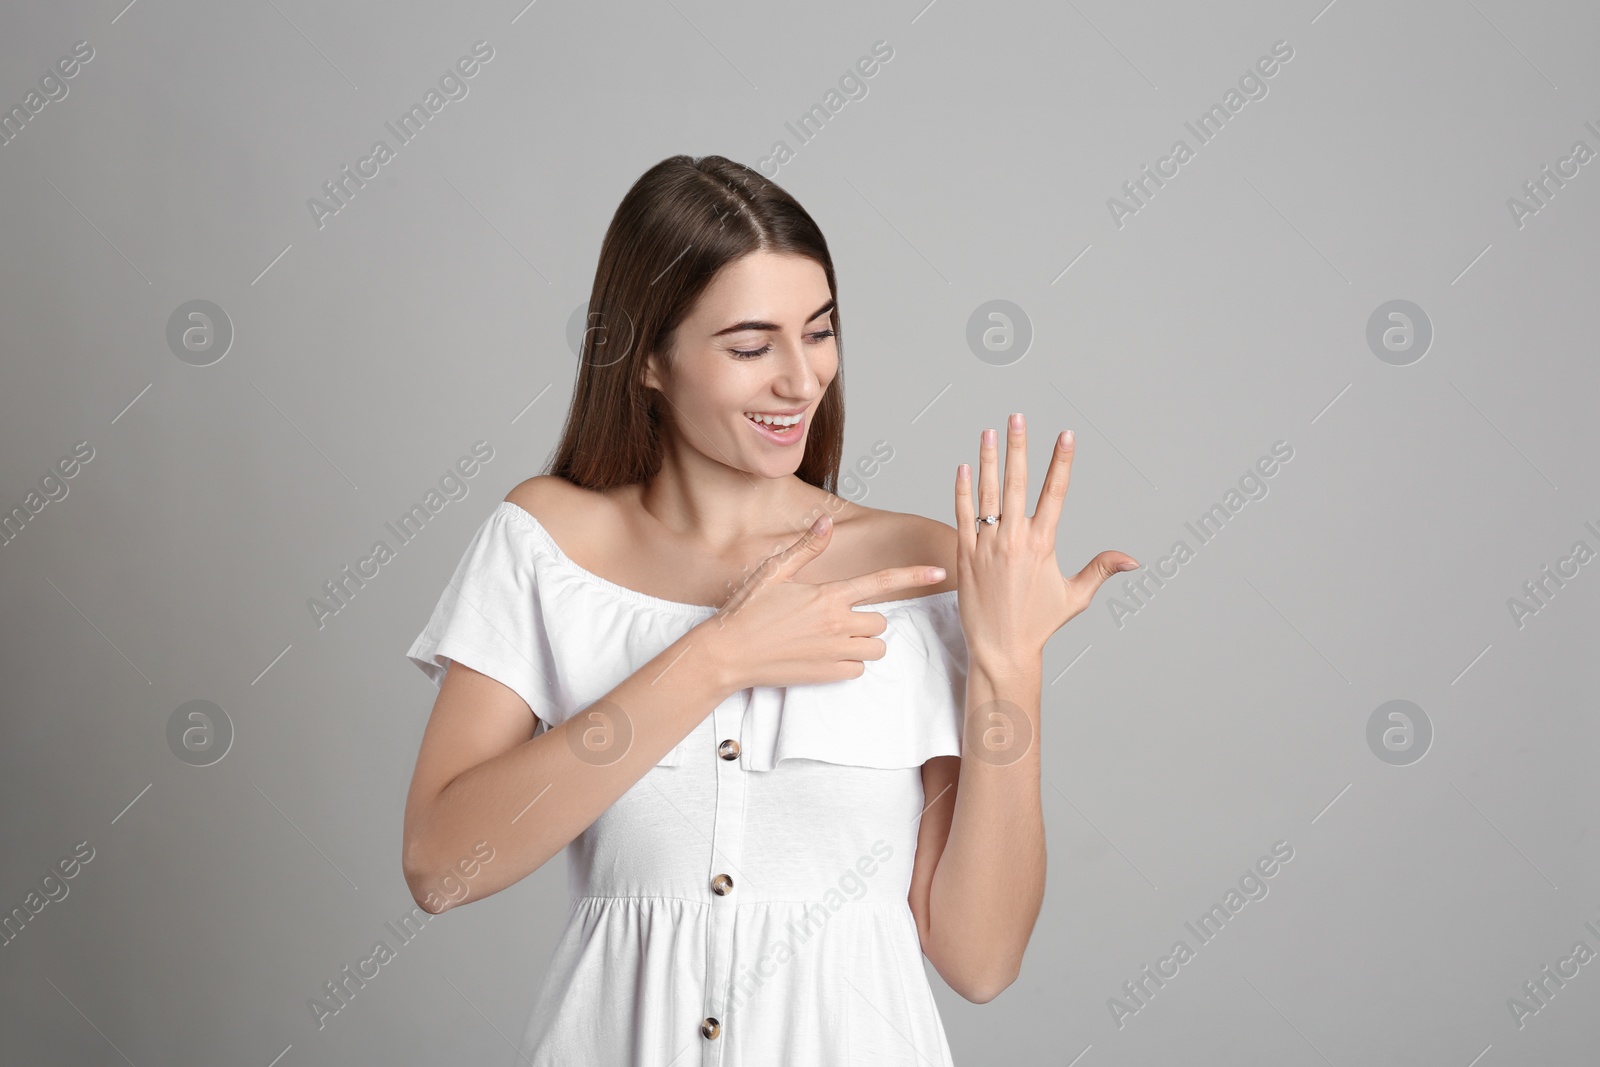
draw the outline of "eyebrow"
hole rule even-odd
[[[777,331],[782,328],[774,323],[758,320],[746,320],[718,331],[711,336],[721,336],[726,334],[747,331]],[[831,299],[805,320],[809,323],[829,312],[835,307],[836,301]]]

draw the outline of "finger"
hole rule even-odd
[[[958,553],[964,556],[970,553],[974,547],[976,536],[971,470],[970,465],[960,464],[957,469],[955,492],[955,502],[956,528],[958,532]]]
[[[935,566],[903,566],[880,569],[852,577],[819,584],[826,593],[840,597],[846,604],[877,603],[889,599],[897,592],[939,583],[946,577],[943,569]]]
[[[1057,527],[1070,481],[1071,466],[1075,451],[1074,432],[1068,429],[1058,436],[1049,467],[1040,494],[1034,515],[1041,539],[1051,543],[1055,542]]]
[[[738,613],[758,590],[773,582],[792,580],[795,573],[819,555],[831,541],[832,517],[825,514],[790,546],[763,559],[758,566],[732,585],[730,594],[718,610],[721,617],[726,618]]]
[[[791,579],[800,569],[819,556],[830,543],[833,528],[832,517],[825,514],[799,538],[785,550],[768,557],[756,573],[767,580],[782,581]],[[816,530],[818,525],[822,526],[821,531]]]
[[[1069,581],[1086,606],[1105,581],[1121,571],[1134,569],[1139,566],[1138,562],[1125,553],[1108,550],[1098,554]]]
[[[843,639],[851,645],[865,638],[877,638],[888,630],[887,618],[881,612],[869,611],[858,611],[853,608],[849,611],[852,618],[846,628]]]
[[[999,514],[998,456],[997,435],[993,429],[985,429],[980,438],[980,454],[978,491],[979,517]]]
[[[846,657],[857,661],[878,660],[885,656],[887,647],[884,641],[874,636],[853,636],[848,639],[849,643]]]
[[[1009,416],[1004,473],[1004,479],[1000,513],[1010,519],[1014,531],[1026,527],[1025,495],[1028,484],[1026,456],[1026,429],[1024,415],[1017,413]]]

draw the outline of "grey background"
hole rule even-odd
[[[1594,1062],[1600,1042],[1600,962],[1590,962],[1520,1028],[1506,1002],[1600,926],[1594,659],[1600,563],[1590,562],[1519,628],[1506,602],[1581,540],[1600,550],[1593,309],[1600,162],[1591,162],[1519,229],[1506,202],[1600,123],[1596,9],[1574,2],[1116,4],[826,3],[784,10],[680,0],[603,10],[572,4],[113,3],[7,6],[0,41],[0,106],[14,107],[80,39],[95,56],[0,154],[4,407],[0,427],[0,503],[9,510],[82,440],[95,455],[0,555],[5,614],[1,911],[15,908],[80,840],[95,856],[0,955],[0,1060],[23,1063],[509,1063],[565,908],[564,858],[501,894],[438,917],[320,1031],[305,1003],[412,907],[398,864],[403,798],[434,690],[404,657],[471,534],[508,488],[546,462],[575,376],[565,325],[587,297],[603,228],[628,185],[665,155],[721,153],[754,166],[783,139],[795,156],[772,174],[816,216],[836,255],[845,328],[849,460],[887,440],[895,454],[854,500],[953,520],[953,471],[1013,409],[1029,415],[1035,496],[1054,433],[1072,426],[1081,442],[1057,555],[1068,574],[1105,547],[1154,563],[1280,439],[1294,458],[1134,616],[1113,618],[1120,577],[1047,648],[1043,743],[1050,867],[1047,898],[1019,980],[988,1006],[963,1002],[929,970],[958,1063],[1498,1064]],[[495,458],[321,630],[306,604],[482,438]],[[305,205],[481,39],[495,57],[321,229]],[[1228,126],[1119,229],[1106,206],[1280,39],[1295,52]],[[1436,335],[1422,360],[1393,367],[1367,347],[1368,316],[1395,298],[1420,305]],[[195,298],[218,304],[235,332],[225,358],[197,368],[168,348],[168,317]],[[173,711],[193,699],[218,704],[236,731],[224,759],[194,768],[168,748]],[[1395,767],[1367,746],[1368,717],[1394,698],[1421,706],[1434,732],[1424,759]],[[1034,335],[1024,356],[998,367],[967,346],[968,318],[995,298],[1020,306]],[[1279,840],[1295,854],[1209,945],[1185,930]],[[786,130],[882,39],[895,53],[809,144]],[[1182,937],[1196,956],[1119,1028],[1107,1004]]]

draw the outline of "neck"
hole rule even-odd
[[[675,536],[699,543],[711,554],[722,555],[753,544],[781,543],[785,548],[803,533],[825,508],[826,493],[790,474],[772,478],[713,461],[695,450],[668,446],[659,473],[648,482],[634,488],[637,506]]]

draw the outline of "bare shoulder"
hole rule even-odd
[[[530,514],[559,544],[583,544],[594,526],[595,508],[606,501],[604,495],[574,484],[556,475],[539,475],[527,479],[512,488],[504,499]]]
[[[626,521],[626,510],[617,494],[600,493],[551,474],[540,474],[514,485],[505,499],[534,517],[566,557],[583,568],[596,573],[612,574],[615,559],[627,556],[631,526]]]
[[[564,479],[553,475],[537,475],[520,482],[506,494],[505,500],[542,519],[545,512],[552,510],[570,509],[576,502],[573,495],[581,490]]]
[[[863,539],[872,546],[872,554],[878,567],[932,565],[943,567],[947,575],[942,582],[922,589],[917,595],[929,595],[955,589],[957,585],[956,562],[957,544],[955,528],[949,523],[921,515],[861,507],[859,513]]]

